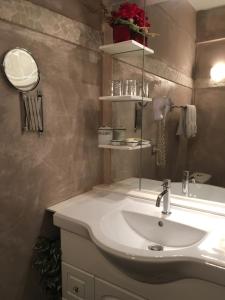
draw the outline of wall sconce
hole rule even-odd
[[[210,72],[210,76],[212,80],[217,82],[221,81],[225,79],[225,63],[218,63],[216,64],[211,68]]]

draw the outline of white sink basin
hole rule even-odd
[[[164,246],[173,248],[190,246],[200,241],[204,236],[206,232],[195,228],[164,219],[148,215],[140,214],[135,212],[123,211],[122,213],[127,223],[131,229],[144,238],[151,242]]]
[[[100,227],[102,232],[107,238],[113,242],[124,246],[141,250],[163,251],[176,250],[180,248],[188,247],[199,242],[206,235],[205,231],[199,229],[162,218],[147,214],[144,214],[126,210],[119,210],[104,216],[100,222]],[[153,247],[157,245],[162,247]]]

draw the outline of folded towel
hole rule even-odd
[[[182,109],[180,116],[180,118],[177,130],[177,135],[183,135],[187,138],[195,137],[197,133],[197,121],[196,106],[194,105],[186,105],[186,107]]]
[[[186,137],[188,138],[195,137],[197,133],[197,121],[196,106],[194,105],[187,105],[186,114]]]

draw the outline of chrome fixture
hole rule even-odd
[[[182,185],[182,190],[183,194],[186,194],[184,195],[189,196],[189,184],[190,182],[195,183],[195,177],[192,175],[190,175],[190,172],[186,170],[186,172],[185,170],[183,174]]]
[[[43,99],[42,92],[39,90],[36,91],[31,94],[26,93],[28,92],[21,92],[21,109],[22,131],[24,132],[35,132],[39,134],[40,135],[44,132],[43,115]]]
[[[160,207],[161,200],[163,200],[163,208],[162,213],[166,215],[167,215],[171,214],[170,209],[170,196],[171,190],[170,192],[171,186],[171,180],[167,179],[166,178],[163,182],[163,190],[158,196],[156,202],[156,207]]]
[[[2,63],[4,72],[6,77],[11,85],[20,92],[20,108],[22,128],[22,132],[29,132],[38,133],[39,137],[44,131],[43,118],[43,99],[42,92],[37,88],[39,84],[40,80],[40,72],[37,63],[32,55],[28,50],[21,48],[17,47],[8,51],[5,55]]]

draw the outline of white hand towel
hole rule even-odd
[[[194,105],[186,105],[186,107],[182,109],[180,114],[180,118],[177,130],[177,135],[183,135],[187,138],[195,137],[197,133],[197,121],[196,106]]]
[[[197,119],[196,106],[194,105],[187,105],[186,112],[186,137],[188,138],[195,137],[197,133]]]

